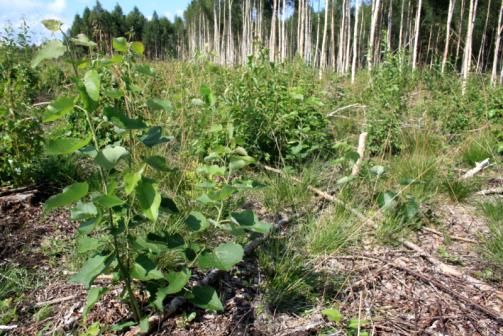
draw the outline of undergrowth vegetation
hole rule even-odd
[[[461,173],[487,158],[499,167],[503,152],[503,87],[490,88],[484,77],[473,77],[463,97],[458,77],[450,73],[441,76],[436,68],[412,72],[407,55],[390,55],[371,73],[360,71],[353,86],[346,77],[327,74],[319,81],[315,70],[301,63],[270,64],[265,49],[240,67],[223,68],[202,57],[191,62],[145,62],[143,44],[116,36],[111,54],[96,53],[95,44],[84,35],[49,41],[37,51],[32,48],[27,34],[8,33],[0,45],[0,181],[3,186],[17,187],[33,183],[48,184],[63,189],[45,202],[45,214],[63,207],[77,224],[75,242],[68,246],[49,241],[42,254],[53,258],[52,265],[56,268],[62,254],[71,260],[65,265],[76,271],[71,280],[89,289],[81,326],[84,331],[92,306],[111,289],[94,284],[99,275],[110,274],[123,290],[120,299],[129,304],[130,319],[113,326],[103,326],[101,332],[137,327],[146,333],[150,316],[161,314],[177,295],[197,307],[211,311],[224,310],[219,289],[197,281],[197,276],[213,269],[229,271],[245,259],[245,245],[264,234],[270,234],[262,248],[251,254],[260,274],[259,295],[264,311],[301,314],[317,305],[328,306],[335,301],[346,274],[330,274],[319,269],[317,259],[355,249],[362,250],[373,244],[394,246],[432,221],[431,208],[443,203],[466,203],[482,184],[478,179],[460,180]],[[22,268],[2,268],[0,287],[0,324],[16,323],[15,299],[37,282]],[[480,205],[488,220],[489,233],[480,251],[500,273],[503,256],[502,206],[501,201]],[[273,230],[274,215],[287,213],[298,215],[288,232]],[[360,156],[356,151],[359,134],[368,132],[366,155],[357,174],[351,173]],[[309,186],[321,188],[341,202],[330,205],[315,198]],[[376,223],[374,228],[347,208],[361,212]],[[53,32],[60,31],[61,23],[50,20],[44,23]],[[52,314],[51,309],[43,309],[34,318],[39,322]],[[264,164],[280,168],[283,174],[263,170]]]

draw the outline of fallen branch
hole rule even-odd
[[[392,263],[391,266],[402,271],[419,279],[434,286],[443,291],[449,294],[465,304],[483,313],[494,320],[500,324],[503,324],[503,318],[496,312],[482,305],[477,303],[466,297],[451,289],[447,286],[437,280],[422,274],[418,273],[400,265]]]
[[[477,279],[463,273],[453,267],[445,264],[427,253],[414,243],[404,240],[400,241],[407,247],[417,252],[435,266],[445,275],[451,275],[463,279],[476,288],[480,290],[494,292],[499,299],[503,300],[503,292],[498,291],[491,286]],[[375,222],[370,218],[365,217],[362,213],[346,204],[342,201],[329,194],[311,186],[308,186],[308,189],[314,192],[323,198],[341,205],[360,219],[375,226]],[[268,166],[264,166],[265,169],[276,173],[283,174],[280,170]],[[291,177],[291,179],[297,182],[301,182],[298,178]]]
[[[421,248],[415,244],[409,241],[403,241],[403,245],[412,250],[416,252],[421,256],[427,260],[432,264],[445,275],[451,275],[459,278],[464,280],[471,285],[476,288],[483,291],[487,291],[495,293],[499,299],[503,300],[503,292],[499,291],[495,289],[491,286],[469,275],[464,274],[455,268],[449,265],[445,264],[425,251]]]
[[[353,166],[351,175],[354,176],[358,176],[360,171],[360,168],[364,158],[365,147],[366,145],[366,141],[368,134],[367,132],[362,132],[359,137],[357,153],[359,154],[359,158]]]
[[[493,189],[489,189],[478,191],[480,192],[475,193],[475,195],[480,196],[486,196],[490,195],[503,194],[503,188],[491,188]]]
[[[365,216],[357,210],[347,205],[346,203],[332,195],[329,194],[317,188],[311,186],[307,186],[307,189],[313,192],[319,196],[325,199],[337,204],[341,206],[345,209],[350,212],[361,220],[374,226],[374,222],[372,219]],[[267,166],[262,166],[265,170],[269,171],[285,176],[285,173],[278,169]],[[288,176],[289,178],[298,183],[302,183],[302,181],[294,176]]]
[[[339,108],[327,114],[327,117],[332,117],[336,115],[337,113],[347,109],[353,108],[359,108],[364,109],[368,107],[365,105],[360,104],[356,103],[357,104],[352,104],[342,107]]]
[[[62,297],[47,301],[39,302],[34,305],[35,308],[38,308],[50,305],[52,305],[68,301],[72,300],[78,297],[78,295],[69,295],[71,296]]]
[[[461,301],[465,304],[472,307],[485,314],[499,323],[503,325],[503,318],[496,312],[482,305],[475,302],[451,289],[447,286],[437,280],[422,274],[416,272],[402,265],[400,265],[396,262],[390,262],[386,260],[373,256],[357,255],[352,256],[334,256],[335,258],[340,259],[360,259],[383,263],[417,278],[422,281],[430,284]]]
[[[477,162],[475,167],[468,171],[463,175],[462,175],[461,179],[466,179],[470,178],[474,176],[480,172],[484,169],[489,166],[489,158],[486,159],[478,163]]]
[[[326,324],[326,322],[322,319],[320,319],[298,327],[293,328],[289,328],[281,330],[277,335],[280,336],[293,336],[310,334],[314,331],[319,330],[322,326]]]
[[[478,241],[471,239],[453,235],[448,235],[449,238],[453,240],[456,240],[468,243],[474,244],[478,243]],[[432,233],[439,236],[444,237],[444,234],[432,228],[424,227],[423,226],[422,230],[428,232]]]
[[[16,325],[0,325],[0,331],[8,331],[13,330],[19,327]]]

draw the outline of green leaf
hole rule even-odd
[[[221,302],[215,289],[209,286],[197,286],[192,289],[192,293],[193,297],[190,300],[193,304],[201,308],[213,311],[223,311],[224,308]]]
[[[96,251],[97,248],[101,245],[101,241],[95,238],[83,235],[84,236],[79,236],[77,239],[77,252],[80,254],[86,253],[92,251]]]
[[[335,309],[325,309],[320,313],[325,316],[326,316],[328,320],[332,322],[339,323],[342,319],[342,315],[339,310]]]
[[[98,212],[96,207],[93,203],[89,202],[83,202],[79,201],[74,208],[71,209],[71,219],[74,220],[82,220],[97,216]]]
[[[89,312],[99,299],[106,293],[108,289],[106,288],[94,287],[90,289],[89,289],[86,301],[83,312],[83,317],[84,321],[88,319],[87,318]]]
[[[32,68],[36,67],[43,61],[47,59],[56,59],[64,55],[66,48],[61,41],[57,40],[50,40],[44,45],[39,49],[31,63]]]
[[[261,233],[266,233],[272,228],[271,224],[259,221],[255,213],[249,210],[247,210],[240,212],[235,212],[231,213],[231,218],[238,224],[243,228],[254,232]]]
[[[47,200],[44,206],[44,213],[48,213],[54,209],[68,205],[74,203],[78,201],[85,196],[88,192],[88,185],[85,181],[81,183],[75,183],[63,189],[62,193],[52,196]]]
[[[74,98],[66,97],[60,97],[49,105],[43,115],[43,122],[49,122],[57,120],[61,118],[67,114],[73,111],[74,105],[75,105]]]
[[[168,212],[173,213],[178,213],[179,211],[179,210],[176,204],[171,198],[167,197],[162,197],[160,208]]]
[[[222,244],[215,248],[213,252],[208,252],[204,253],[199,257],[198,261],[200,268],[210,269],[214,268],[226,271],[229,271],[235,265],[243,260],[244,251],[241,245],[233,243],[225,243],[227,244]]]
[[[97,164],[106,169],[109,170],[113,169],[119,161],[129,155],[128,151],[122,146],[110,146],[105,148],[99,152],[94,160]]]
[[[124,201],[118,197],[114,195],[102,195],[93,199],[93,202],[97,205],[104,208],[112,208],[124,204]]]
[[[168,172],[173,170],[166,165],[166,161],[164,157],[157,155],[153,156],[151,156],[144,159],[145,162],[151,167],[159,171],[164,172]]]
[[[144,281],[164,279],[164,275],[156,266],[154,262],[145,255],[141,255],[136,258],[131,271],[131,276],[139,280]]]
[[[189,229],[189,230],[194,231],[201,231],[205,229],[209,226],[208,222],[205,216],[201,213],[197,211],[192,211],[188,217],[185,221],[185,223]]]
[[[170,112],[173,110],[171,103],[171,102],[165,100],[157,99],[149,99],[148,98],[147,103],[148,108],[154,111],[163,110]]]
[[[382,209],[386,209],[391,207],[396,204],[397,193],[390,191],[386,191],[388,192],[383,192],[378,195],[377,201],[379,205]]]
[[[156,233],[149,233],[147,236],[148,241],[155,244],[160,244],[165,245],[170,249],[177,249],[185,246],[185,243],[183,237],[179,234],[174,234],[172,235],[164,233],[154,234]]]
[[[199,174],[206,174],[210,176],[225,176],[226,168],[215,165],[208,166],[206,165],[204,166],[198,167],[196,171]]]
[[[245,160],[241,160],[237,159],[239,160],[234,160],[229,163],[229,168],[231,172],[234,172],[239,170],[247,165],[247,162],[243,161]]]
[[[110,264],[112,260],[112,255],[101,255],[99,254],[90,258],[85,262],[80,271],[71,278],[69,282],[75,283],[79,283],[83,284],[87,288],[89,288],[93,282]]]
[[[113,325],[111,328],[112,331],[117,332],[129,327],[136,325],[137,324],[133,321],[129,321],[125,322]]]
[[[132,119],[128,117],[119,109],[115,107],[104,107],[104,114],[113,124],[119,128],[127,130],[140,129],[147,128],[147,125],[140,119]]]
[[[119,38],[114,38],[112,41],[112,45],[115,50],[121,52],[127,52],[128,50],[128,44],[127,40],[123,37],[117,37]]]
[[[131,50],[136,54],[140,56],[144,54],[144,52],[145,48],[143,43],[138,41],[136,41],[131,43]]]
[[[97,102],[99,100],[100,92],[101,81],[98,73],[96,70],[92,69],[87,71],[84,76],[84,83],[85,89],[87,93],[92,100]]]
[[[144,168],[143,166],[140,170],[135,172],[129,171],[124,174],[124,191],[126,195],[130,195],[134,190],[138,184],[139,181],[141,180]]]
[[[76,38],[72,38],[71,41],[76,45],[84,46],[89,48],[93,48],[96,47],[97,44],[89,39],[85,34],[81,33],[79,34],[78,34]]]
[[[63,24],[61,21],[52,19],[45,19],[47,20],[42,20],[42,23],[46,29],[47,29],[54,33],[54,32],[58,32]]]
[[[164,307],[163,302],[167,295],[175,294],[181,291],[189,281],[191,275],[191,271],[187,268],[185,268],[179,272],[170,272],[166,277],[168,281],[168,286],[160,289],[156,293],[156,298],[153,303],[155,307],[162,311]]]
[[[161,200],[161,196],[158,190],[158,185],[149,180],[142,178],[138,184],[136,188],[136,195],[144,215],[152,221],[155,222],[158,217]]]
[[[73,153],[85,146],[91,141],[92,137],[90,134],[86,139],[72,138],[62,137],[53,139],[49,139],[46,143],[46,155],[64,155]]]
[[[348,183],[356,179],[356,176],[345,176],[337,180],[336,184],[339,185],[347,184]]]
[[[205,85],[202,85],[200,89],[200,92],[202,96],[205,103],[211,106],[214,106],[216,102],[216,99],[214,95],[209,87]]]
[[[150,327],[149,320],[149,316],[145,316],[144,318],[140,320],[139,326],[140,332],[144,334],[149,332]]]
[[[101,221],[101,218],[97,217],[96,218],[92,218],[85,221],[81,223],[78,229],[78,233],[80,234],[84,234],[85,235],[91,233],[99,222]]]
[[[153,68],[148,65],[144,64],[142,64],[136,66],[136,71],[141,74],[149,76],[155,76],[155,72]]]
[[[164,143],[169,142],[174,138],[170,137],[164,136],[162,134],[162,129],[159,125],[154,127],[150,128],[147,133],[140,137],[140,141],[150,148],[156,145]]]

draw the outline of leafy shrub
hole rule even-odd
[[[246,143],[252,155],[263,160],[270,161],[284,160],[290,162],[297,160],[303,160],[330,149],[331,137],[328,128],[328,121],[322,109],[323,105],[315,86],[310,82],[315,80],[313,74],[304,70],[300,75],[296,75],[294,69],[282,67],[268,62],[264,53],[257,59],[251,58],[239,81],[231,84],[225,96],[225,112],[228,113],[234,125],[236,137],[242,143]]]

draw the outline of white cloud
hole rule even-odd
[[[176,15],[177,16],[182,17],[183,15],[183,11],[182,9],[178,9],[174,12],[176,13],[173,13],[169,11],[164,13],[164,16],[168,18],[171,21],[173,21]]]
[[[29,26],[32,33],[32,42],[39,44],[44,40],[52,37],[51,33],[45,29],[41,23],[42,20],[47,19],[56,19],[64,23],[62,28],[65,30],[68,29],[72,19],[65,16],[65,10],[67,6],[66,0],[53,0],[49,1],[35,0],[0,0],[0,26],[6,27],[9,23],[15,27],[19,27],[24,21]]]

